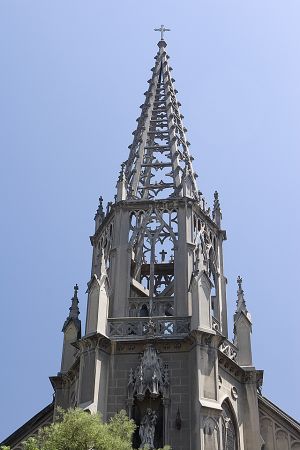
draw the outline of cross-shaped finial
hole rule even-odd
[[[165,28],[164,24],[163,26],[162,24],[161,27],[157,29],[154,29],[154,31],[159,31],[161,34],[161,40],[164,40],[164,33],[167,31],[172,31],[169,29]]]
[[[239,276],[238,275],[237,282],[239,290],[242,290],[242,278]]]

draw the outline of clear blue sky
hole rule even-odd
[[[173,30],[167,36],[169,54],[187,128],[200,188],[211,203],[215,188],[219,191],[228,240],[225,244],[225,269],[228,280],[229,315],[231,319],[236,299],[236,276],[243,276],[247,304],[253,318],[253,351],[256,367],[265,370],[264,394],[290,414],[299,418],[299,231],[300,57],[300,0],[185,0],[120,1],[82,0],[2,0],[0,4],[0,121],[1,269],[0,273],[1,301],[0,439],[5,437],[51,401],[52,391],[48,377],[59,371],[62,342],[61,328],[68,312],[73,284],[78,283],[83,319],[86,300],[85,291],[90,272],[91,252],[89,237],[93,232],[93,219],[100,193],[107,202],[113,198],[120,163],[125,159],[150,75],[158,36],[152,29],[163,23]]]

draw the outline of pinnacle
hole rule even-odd
[[[220,208],[219,195],[217,191],[215,191],[214,196],[214,208],[215,210]]]
[[[78,297],[78,292],[79,288],[77,284],[77,282],[74,287],[74,292],[73,296],[71,300],[71,306],[69,309],[69,314],[67,318],[64,323],[62,330],[64,332],[71,321],[74,323],[78,330],[80,330],[80,323],[79,316],[80,312],[78,306],[79,302]]]
[[[214,201],[212,215],[213,219],[220,228],[222,216],[219,199],[219,195],[217,191],[215,191],[214,194]]]
[[[99,198],[99,203],[97,211],[96,215],[97,214],[102,214],[103,212],[103,198],[101,195]]]
[[[79,303],[78,298],[78,292],[79,288],[77,284],[74,287],[74,294],[71,300],[72,300],[72,303],[70,308],[68,309],[70,310],[69,317],[72,318],[78,318],[79,314],[80,314],[78,306]]]
[[[121,165],[121,169],[119,173],[119,177],[118,179],[119,183],[121,181],[125,181],[125,170],[126,162],[123,162]]]
[[[244,292],[242,288],[242,283],[243,281],[241,277],[239,276],[238,275],[237,282],[238,286],[237,295],[237,303],[236,301],[237,307],[237,311],[235,312],[243,311],[247,316],[248,312],[244,296]]]

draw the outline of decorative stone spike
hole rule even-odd
[[[96,214],[94,218],[95,222],[95,231],[97,230],[100,225],[103,221],[105,217],[105,214],[103,208],[103,198],[101,195],[99,198],[99,203],[98,208],[96,212]]]
[[[76,282],[76,284],[74,287],[74,294],[72,298],[72,303],[70,309],[69,317],[76,318],[78,318],[79,314],[80,314],[78,306],[79,303],[78,298],[78,292],[79,288]]]
[[[244,292],[242,288],[242,278],[239,276],[238,275],[237,282],[238,286],[237,295],[237,303],[236,301],[237,307],[237,312],[239,311],[243,311],[247,314],[248,314],[248,310],[247,309],[245,300],[244,296]]]
[[[237,307],[236,311],[234,315],[234,342],[238,349],[238,363],[242,366],[252,366],[251,334],[252,330],[252,326],[251,317],[247,309],[245,300],[244,296],[244,292],[242,288],[242,278],[238,275],[237,282],[238,286],[237,295]]]
[[[125,170],[126,162],[123,162],[121,165],[121,169],[119,173],[119,176],[118,181],[124,181],[125,179]]]
[[[66,331],[65,330],[67,326],[72,320],[77,324],[78,318],[80,313],[78,305],[79,304],[78,295],[78,290],[79,288],[77,284],[74,287],[74,292],[73,296],[71,300],[71,306],[69,309],[69,314],[64,324],[62,331]]]
[[[125,170],[126,166],[126,162],[123,162],[121,165],[121,169],[120,171],[118,180],[117,185],[117,191],[116,200],[117,202],[126,199],[126,190],[127,186],[126,179],[126,175]]]
[[[220,207],[218,192],[216,191],[215,190],[214,197],[214,204],[213,206],[212,217],[215,223],[220,227],[222,218],[222,215]]]

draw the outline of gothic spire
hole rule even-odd
[[[199,198],[195,179],[197,175],[193,172],[192,159],[189,152],[189,143],[186,138],[186,130],[182,122],[183,116],[178,108],[181,106],[176,97],[177,91],[174,87],[174,80],[171,75],[172,70],[168,62],[169,58],[165,49],[167,45],[164,39],[163,32],[170,31],[163,26],[156,30],[161,32],[161,39],[158,43],[159,49],[155,58],[156,62],[152,72],[152,77],[149,81],[149,87],[145,94],[145,101],[141,108],[142,112],[138,120],[137,128],[133,133],[134,137],[133,142],[129,147],[130,153],[125,167],[126,191],[126,199],[152,199],[182,196],[188,196],[198,200]]]

